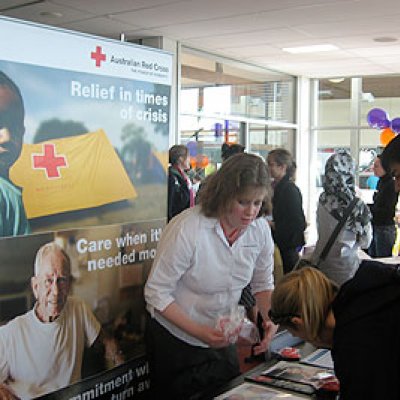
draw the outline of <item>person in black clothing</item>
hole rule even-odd
[[[319,347],[331,349],[335,372],[340,384],[340,400],[400,400],[400,270],[398,265],[391,265],[372,260],[364,260],[353,278],[343,284],[340,289],[321,272],[315,268],[305,267],[292,272],[284,277],[276,286],[273,293],[269,315],[273,322],[288,330],[292,334]]]
[[[169,151],[169,161],[170,165],[168,173],[168,211],[167,220],[168,222],[175,216],[187,208],[194,206],[194,196],[190,180],[186,172],[190,167],[190,160],[187,147],[183,145],[173,145]]]
[[[296,166],[291,154],[285,149],[280,148],[270,151],[267,157],[267,163],[272,178],[274,178],[274,193],[272,201],[272,215],[273,219],[271,226],[274,240],[278,247],[282,257],[284,273],[290,272],[296,264],[299,258],[299,250],[305,243],[304,236],[304,232],[306,228],[306,222],[302,206],[302,196],[300,191],[293,181]]]
[[[235,143],[233,144],[223,143],[221,147],[221,158],[223,162],[233,155],[240,153],[244,153],[245,147],[245,146]]]
[[[396,138],[391,140],[387,146],[386,146],[381,154],[381,159],[382,163],[385,167],[385,168],[395,180],[395,190],[400,192],[400,133],[394,137]]]
[[[394,218],[396,206],[398,199],[398,193],[395,189],[395,183],[392,177],[388,172],[388,166],[384,167],[379,155],[374,162],[373,168],[374,174],[380,178],[377,186],[377,190],[374,194],[373,199],[373,204],[369,204],[372,215],[373,237],[371,244],[368,250],[368,254],[372,257],[392,257],[392,250],[396,237],[396,230]]]

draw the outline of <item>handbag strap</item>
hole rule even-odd
[[[317,265],[326,258],[328,254],[338,235],[342,229],[348,218],[355,205],[358,201],[358,197],[354,197],[347,208],[345,210],[342,217],[339,221],[332,233],[330,237],[322,251],[319,258],[318,262],[316,263]]]

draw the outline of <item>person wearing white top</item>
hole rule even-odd
[[[184,211],[170,222],[163,233],[157,249],[157,255],[145,287],[145,298],[149,315],[146,331],[147,354],[149,358],[152,383],[156,396],[178,399],[190,399],[192,395],[222,384],[240,373],[235,347],[216,325],[218,318],[230,315],[231,309],[237,306],[243,288],[250,283],[264,322],[265,337],[255,349],[255,354],[264,353],[277,328],[269,321],[268,314],[271,293],[274,287],[273,278],[273,255],[274,247],[270,229],[264,217],[269,197],[269,176],[265,162],[258,156],[247,154],[239,154],[228,159],[216,173],[208,178],[207,183],[201,192],[200,205]]]
[[[18,316],[0,328],[0,399],[4,400],[25,399],[35,398],[69,385],[80,380],[84,348],[95,346],[101,341],[105,348],[105,357],[109,357],[111,351],[117,352],[115,340],[108,338],[102,333],[101,326],[88,306],[80,299],[69,296],[71,279],[70,258],[55,242],[45,243],[38,251],[35,260],[35,272],[31,280],[31,285],[36,301],[34,308],[23,315]],[[118,363],[124,361],[120,359]]]

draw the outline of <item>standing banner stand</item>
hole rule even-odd
[[[144,397],[150,386],[144,346],[145,307],[143,289],[165,222],[167,202],[167,177],[172,71],[172,55],[159,50],[6,18],[0,16],[0,31],[5,39],[0,42],[0,382],[0,390],[8,390],[18,398],[75,399],[122,399]]]

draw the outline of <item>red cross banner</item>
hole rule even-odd
[[[101,66],[101,62],[106,60],[106,55],[102,53],[102,51],[101,46],[96,46],[96,50],[95,52],[91,52],[91,58],[95,60],[95,63],[96,67],[100,67]]]
[[[72,137],[58,139],[36,144],[24,144],[22,154],[11,170],[10,176],[12,181],[22,188],[24,206],[29,219],[70,211],[85,209],[124,200],[137,198],[137,194],[118,156],[103,130]]]

